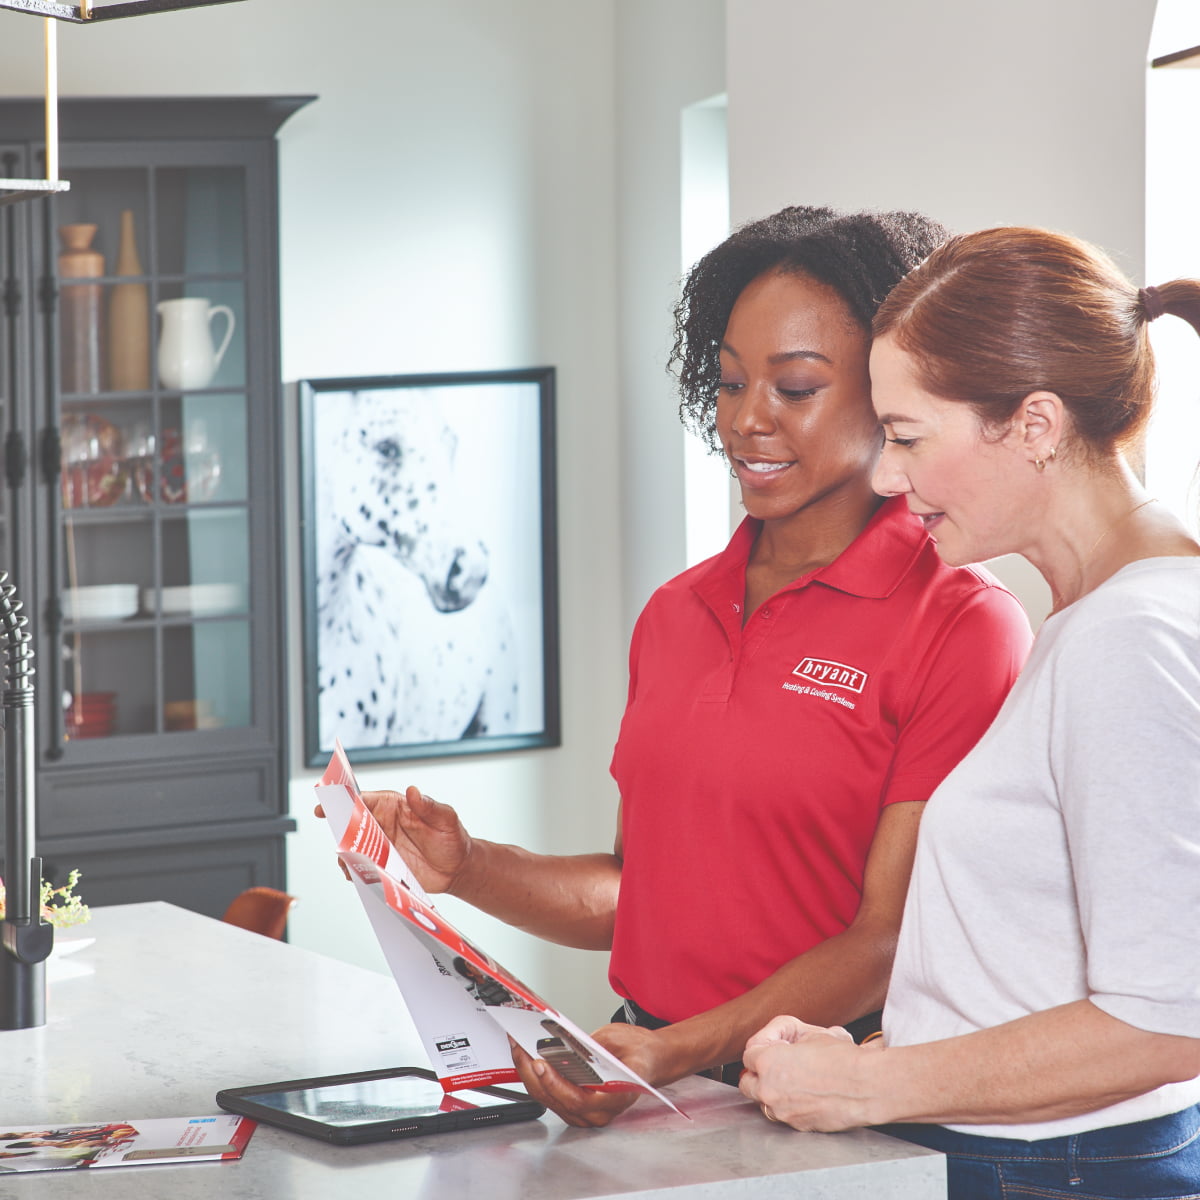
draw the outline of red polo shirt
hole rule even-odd
[[[849,926],[859,907],[866,858],[883,805],[925,800],[988,726],[1023,662],[1032,637],[1018,601],[983,569],[946,567],[920,524],[899,497],[884,503],[862,534],[835,561],[779,590],[742,625],[747,561],[759,524],[747,518],[723,553],[685,572],[656,591],[638,620],[631,645],[629,697],[611,767],[622,798],[624,859],[610,970],[613,989],[664,1020],[677,1021],[740,995],[786,962]]]

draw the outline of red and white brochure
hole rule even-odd
[[[210,1116],[137,1119],[24,1129],[11,1123],[0,1130],[0,1153],[4,1174],[69,1169],[96,1169],[137,1165],[190,1163],[240,1160],[257,1125],[251,1118],[224,1113]]]
[[[364,804],[340,740],[316,791],[337,846],[338,857],[346,865],[433,1068],[446,1091],[519,1081],[508,1043],[510,1035],[529,1055],[546,1060],[574,1083],[597,1090],[634,1090],[647,1092],[683,1116],[687,1114],[461,934],[439,912]]]

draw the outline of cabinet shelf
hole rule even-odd
[[[61,514],[63,520],[77,526],[83,526],[151,522],[156,516],[165,521],[177,521],[199,516],[240,513],[246,511],[246,501],[183,502],[145,501],[139,499],[107,506],[85,507],[64,507]]]
[[[180,390],[161,387],[142,391],[107,391],[63,393],[60,397],[61,404],[73,407],[93,407],[115,403],[146,403],[155,397],[168,398],[232,395],[237,396],[244,394],[245,389],[234,385],[222,385]]]
[[[131,284],[174,286],[197,283],[242,283],[246,277],[244,272],[220,272],[198,273],[163,273],[149,275],[57,276],[56,281],[59,287],[99,286],[106,287]],[[0,177],[0,186],[5,181]]]
[[[84,636],[108,633],[123,633],[154,627],[154,622],[145,618],[136,617],[108,620],[77,621],[65,620],[63,626],[63,637]]]
[[[129,524],[152,521],[154,513],[154,505],[149,503],[134,504],[130,502],[98,507],[63,507],[61,514],[63,522],[77,528],[98,525]]]
[[[245,622],[250,620],[249,610],[234,610],[229,612],[207,612],[191,614],[164,614],[160,616],[145,614],[115,620],[73,621],[64,621],[63,630],[64,637],[111,633],[126,633],[141,630],[152,630],[157,627],[170,628],[188,628],[194,625],[236,621]]]

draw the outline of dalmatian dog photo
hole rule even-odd
[[[310,553],[315,587],[317,752],[328,753],[338,737],[349,750],[378,751],[540,732],[544,723],[542,641],[531,593],[540,594],[541,506],[521,502],[529,481],[512,486],[528,469],[530,426],[504,388],[480,386],[368,387],[315,394],[310,422],[314,468]]]

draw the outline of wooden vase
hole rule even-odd
[[[115,391],[144,391],[150,387],[150,329],[148,288],[146,283],[114,283],[109,307],[108,338],[109,388]],[[137,247],[133,210],[125,209],[121,215],[120,235],[115,276],[143,276],[143,270]]]
[[[93,224],[67,224],[59,227],[58,232],[64,248],[58,257],[58,274],[62,283],[60,295],[60,390],[65,393],[96,393],[102,389],[104,376],[103,289],[100,283],[73,283],[77,279],[98,279],[104,275],[105,263],[104,256],[90,246],[98,227]]]

